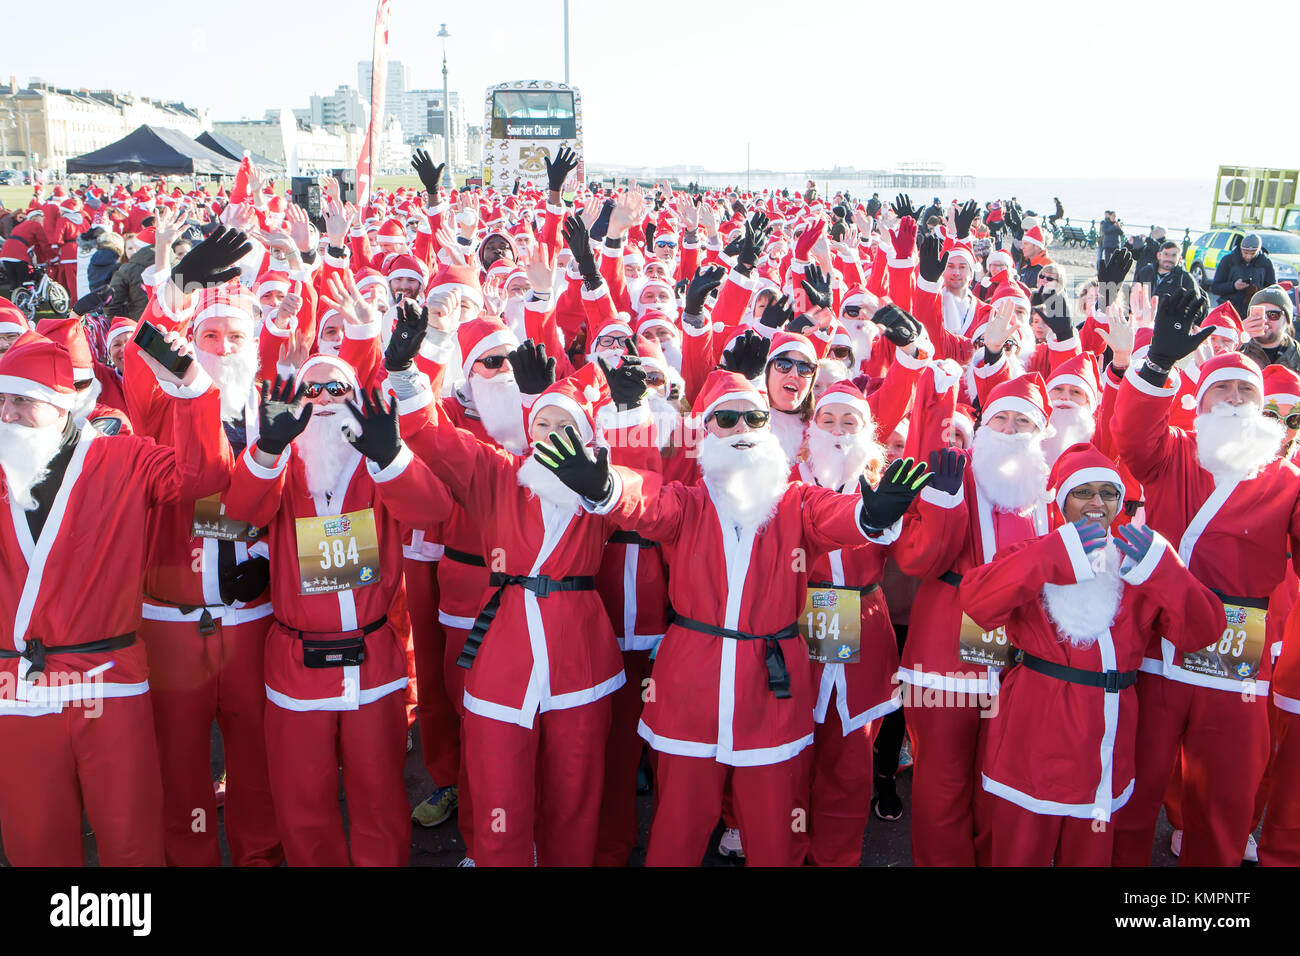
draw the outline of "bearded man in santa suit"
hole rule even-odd
[[[77,426],[69,413],[76,402],[72,364],[66,352],[35,332],[26,332],[0,360],[0,464],[4,478],[3,585],[0,589],[0,671],[5,689],[0,697],[0,819],[9,861],[20,866],[83,866],[82,811],[94,831],[102,865],[163,865],[163,800],[144,646],[135,640],[151,538],[140,530],[156,526],[162,506],[218,492],[227,484],[231,458],[220,428],[217,391],[196,361],[179,377],[147,358],[141,372],[154,376],[178,441],[172,446],[129,435],[107,439],[91,425]],[[192,349],[174,332],[166,340],[174,357],[192,357]]]
[[[226,770],[225,824],[235,865],[277,865],[283,859],[267,770],[264,726],[263,647],[273,611],[267,595],[269,563],[259,548],[259,528],[229,519],[221,495],[173,501],[159,516],[145,589],[140,635],[148,654],[154,689],[152,696],[164,784],[168,863],[172,865],[220,866],[220,851],[216,826],[195,827],[195,812],[215,822],[217,808],[210,767],[211,726],[215,719],[222,730]],[[157,284],[143,318],[166,332],[191,333],[198,363],[216,384],[225,443],[233,457],[257,437],[257,407],[252,386],[257,367],[255,317],[261,313],[254,298],[230,283],[247,248],[240,233],[218,229],[170,270],[154,277]],[[176,446],[187,439],[174,431],[165,396],[147,372],[144,352],[132,341],[124,353],[124,387],[133,428],[163,445]]]
[[[1056,366],[1048,378],[1046,384],[1051,410],[1049,421],[1050,430],[1045,439],[1044,446],[1049,464],[1053,464],[1065,449],[1081,442],[1091,442],[1097,430],[1097,418],[1101,389],[1096,360],[1091,352],[1074,355]],[[993,388],[1013,377],[1006,359],[1000,356],[992,365],[984,365],[976,370],[976,379],[981,399],[986,401]]]
[[[904,511],[930,478],[923,466],[897,462],[876,491],[862,481],[856,496],[789,480],[791,462],[767,424],[770,414],[762,394],[740,374],[718,370],[708,379],[696,403],[707,434],[699,446],[702,482],[660,484],[656,475],[645,475],[643,492],[640,473],[620,467],[611,471],[606,456],[558,447],[543,461],[596,512],[608,514],[616,524],[660,542],[670,568],[679,556],[687,573],[669,576],[670,598],[677,615],[660,647],[639,732],[659,754],[656,766],[658,802],[647,855],[647,865],[697,866],[722,807],[724,789],[730,776],[738,822],[748,861],[756,865],[794,865],[801,862],[791,823],[803,792],[806,764],[798,755],[812,742],[815,695],[807,652],[795,623],[803,608],[807,571],[792,568],[792,557],[813,562],[824,552],[874,541],[885,545],[896,538]]]
[[[1038,375],[1024,375],[998,386],[991,394],[969,452],[970,464],[954,494],[927,489],[918,508],[923,520],[907,527],[894,555],[902,572],[923,579],[915,599],[899,672],[904,687],[904,707],[914,749],[912,850],[915,865],[973,865],[989,863],[991,802],[978,784],[989,713],[996,704],[1000,668],[1007,665],[1006,640],[966,619],[956,591],[964,575],[1008,547],[1047,532],[1047,464],[1043,446],[1049,410],[1045,387]],[[957,368],[945,361],[923,374],[908,432],[908,451],[946,448],[956,411]]]
[[[400,477],[412,461],[397,432],[397,410],[381,412],[368,400],[364,417],[347,402],[361,392],[352,367],[337,358],[317,355],[303,364],[292,382],[263,383],[258,438],[237,460],[225,501],[228,515],[266,529],[276,618],[266,637],[265,674],[267,756],[285,855],[291,866],[405,866],[409,857],[410,822],[403,778],[407,721],[402,692],[408,684],[405,639],[389,618],[401,596],[403,525],[383,493],[383,485]],[[452,504],[445,488],[425,470],[407,481],[411,494],[420,498],[420,523],[446,520]],[[340,768],[349,809],[350,837],[345,835],[337,798]]]
[[[1143,654],[1151,640],[1163,637],[1187,652],[1204,646],[1223,632],[1223,608],[1212,592],[1193,578],[1164,538],[1146,528],[1125,524],[1112,539],[1107,535],[1124,499],[1123,482],[1111,462],[1089,443],[1074,445],[1057,459],[1050,482],[1055,490],[1055,531],[1005,550],[964,577],[958,595],[967,614],[984,628],[1005,626],[1019,653],[1001,686],[997,716],[991,721],[982,778],[983,788],[993,796],[993,864],[1004,866],[1108,866],[1112,856],[1112,815],[1130,799],[1135,786],[1134,744],[1140,731],[1136,685]]]
[[[1270,595],[1284,577],[1288,555],[1300,554],[1300,469],[1277,457],[1285,432],[1283,424],[1261,415],[1263,387],[1259,366],[1240,353],[1225,353],[1203,363],[1197,386],[1194,435],[1169,425],[1172,401],[1179,385],[1175,364],[1195,351],[1212,330],[1191,331],[1206,318],[1207,305],[1196,293],[1178,292],[1159,300],[1149,352],[1141,367],[1129,367],[1117,397],[1112,430],[1116,450],[1145,489],[1147,523],[1178,546],[1179,555],[1194,576],[1215,591],[1228,613],[1230,627],[1215,644],[1189,655],[1166,641],[1150,646],[1139,683],[1140,725],[1136,792],[1116,818],[1115,864],[1147,865],[1159,806],[1181,747],[1184,834],[1179,865],[1239,866],[1250,832],[1256,793],[1268,759],[1269,735],[1265,702],[1273,662],[1266,646],[1266,616]]]

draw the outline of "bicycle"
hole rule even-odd
[[[52,280],[43,268],[35,267],[33,276],[23,282],[19,288],[14,290],[11,301],[25,314],[30,322],[34,323],[39,309],[43,306],[48,306],[58,317],[66,317],[69,313],[70,307],[69,294],[62,285]]]

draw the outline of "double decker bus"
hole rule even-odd
[[[544,188],[546,184],[546,160],[554,157],[559,148],[567,145],[582,156],[582,121],[580,92],[566,84],[547,80],[526,80],[500,83],[487,89],[483,157],[483,182],[500,190],[511,190],[517,177],[523,185],[529,182]],[[584,179],[584,165],[581,160],[574,174],[578,183]]]

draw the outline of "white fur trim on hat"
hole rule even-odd
[[[416,270],[403,268],[394,270],[388,274],[387,279],[390,283],[394,279],[404,278],[405,279],[413,279],[419,282],[423,286],[426,278]]]
[[[263,294],[273,291],[280,291],[287,294],[290,289],[290,282],[283,280],[266,280],[257,284],[256,289],[256,294],[259,299]]]
[[[528,416],[528,424],[530,433],[536,416],[543,407],[554,406],[569,414],[575,421],[580,436],[585,444],[592,441],[594,436],[591,423],[586,413],[567,395],[559,391],[546,393],[539,397],[529,409]]]
[[[462,371],[463,375],[468,379],[472,365],[488,351],[503,345],[507,345],[513,348],[519,347],[520,343],[515,334],[509,329],[501,329],[493,332],[479,340],[467,355],[463,356]]]
[[[1257,372],[1230,366],[1218,369],[1203,377],[1198,384],[1196,395],[1196,407],[1199,408],[1202,400],[1209,387],[1217,382],[1228,381],[1243,381],[1254,385],[1262,396],[1264,391],[1262,375]]]
[[[353,390],[353,401],[360,401],[360,387],[353,367],[348,363],[334,356],[319,353],[307,359],[297,372],[294,379],[295,388],[302,383],[306,372],[315,367],[325,365],[343,373]]]
[[[1295,404],[1300,403],[1300,396],[1294,394],[1277,392],[1279,393],[1270,393],[1264,396],[1266,401],[1271,401],[1280,404]]]
[[[18,395],[34,400],[46,402],[66,411],[71,410],[77,402],[77,395],[73,392],[65,393],[59,392],[42,383],[30,379],[5,375],[0,377],[0,393]]]
[[[250,333],[255,328],[255,320],[246,310],[227,302],[218,302],[210,305],[198,312],[193,321],[193,327],[196,331],[200,325],[209,319],[219,317],[240,318],[248,322]]]
[[[1042,429],[1046,427],[1047,422],[1042,411],[1036,404],[1018,396],[1003,396],[992,402],[984,409],[982,417],[983,421],[988,422],[998,413],[1003,411],[1018,412],[1025,415],[1037,424],[1038,428]]]
[[[832,405],[840,405],[850,408],[862,417],[865,423],[872,421],[871,408],[865,400],[851,397],[840,391],[827,390],[815,403],[814,412],[819,412],[825,407]]]
[[[727,401],[738,399],[744,399],[754,404],[757,409],[768,410],[768,405],[761,393],[756,390],[738,390],[724,393],[714,400],[699,414],[698,418],[702,422],[721,404]]]
[[[781,355],[790,352],[795,352],[807,359],[811,364],[817,364],[818,359],[810,343],[806,344],[798,341],[789,341],[772,351],[767,358],[769,363]]]
[[[1095,388],[1086,380],[1079,376],[1071,374],[1061,374],[1049,379],[1046,385],[1049,394],[1052,388],[1062,385],[1072,385],[1078,387],[1092,398],[1092,404],[1096,406],[1098,398]]]
[[[1077,470],[1064,477],[1057,491],[1056,500],[1058,506],[1064,513],[1064,502],[1070,491],[1083,484],[1101,481],[1108,482],[1116,486],[1119,491],[1122,500],[1125,493],[1125,487],[1117,471],[1113,469],[1099,466],[1088,466]]]

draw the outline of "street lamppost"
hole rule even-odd
[[[446,40],[450,35],[446,28],[446,24],[442,23],[437,35],[442,41],[443,109],[444,145],[444,160],[449,177],[452,171],[450,141],[451,133],[449,117],[448,76],[446,53]]]

